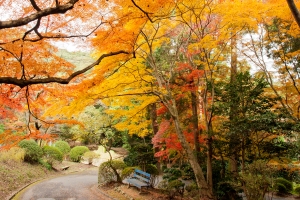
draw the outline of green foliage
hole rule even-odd
[[[142,139],[134,135],[129,141],[128,141],[131,147],[129,150],[129,152],[128,156],[124,158],[124,162],[129,166],[139,166],[143,169],[145,169],[145,166],[149,164],[155,164],[156,162],[155,158],[154,157],[154,153],[152,144],[144,143],[145,142],[140,140]]]
[[[122,181],[120,173],[121,175],[122,171],[128,166],[122,161],[118,160],[111,160],[113,161],[108,161],[103,163],[99,166],[98,181],[99,184],[106,184],[106,183]],[[121,180],[118,180],[119,179]]]
[[[63,126],[60,131],[59,136],[62,140],[63,140],[70,141],[68,140],[73,141],[74,139],[76,134],[74,132],[70,126]]]
[[[42,149],[35,141],[31,140],[23,140],[19,143],[19,147],[20,147],[26,150],[25,151],[24,161],[31,163],[36,163],[42,157],[43,153]]]
[[[84,153],[82,157],[82,158],[87,159],[91,159],[98,158],[101,156],[93,151],[88,151]]]
[[[162,190],[168,197],[169,199],[173,199],[176,195],[181,195],[182,197],[184,190],[184,183],[182,181],[178,180],[166,181],[168,180],[164,180],[159,183],[158,188]]]
[[[165,179],[169,181],[177,180],[177,179],[181,178],[183,174],[182,174],[181,170],[177,168],[171,167],[172,168],[168,168],[164,170],[164,174],[163,179]]]
[[[64,155],[70,152],[71,149],[69,144],[67,142],[63,141],[58,141],[54,143],[54,146],[58,148],[63,154]]]
[[[275,182],[277,186],[278,191],[281,193],[289,193],[293,191],[293,186],[292,182],[289,181],[281,177],[280,177],[276,179]],[[282,189],[282,188],[281,184],[282,185],[287,189],[285,191],[281,191],[278,189]]]
[[[82,161],[83,160],[89,163],[90,165],[95,157],[96,158],[100,157],[101,156],[93,151],[87,151],[89,152],[85,152],[82,157]]]
[[[289,193],[288,192],[288,191],[284,184],[280,183],[276,183],[275,186],[276,189],[278,193],[285,194]]]
[[[85,152],[87,152],[90,150],[85,146],[77,146],[73,148],[72,148],[70,152],[70,159],[74,162],[78,162],[82,159],[81,158]]]
[[[48,146],[44,146],[43,149],[44,156],[48,164],[49,163],[51,166],[55,160],[61,162],[63,159],[63,153],[56,147]]]
[[[0,134],[4,132],[5,129],[3,124],[0,124]]]
[[[161,190],[163,190],[166,195],[171,199],[175,196],[178,195],[183,195],[184,189],[184,184],[181,180],[184,174],[183,173],[179,168],[175,167],[170,167],[172,168],[168,168],[164,169],[163,181],[160,182],[158,186]]]
[[[246,168],[244,172],[240,173],[240,181],[244,184],[243,189],[246,196],[248,200],[263,200],[266,192],[271,188],[272,178],[272,174],[276,170],[269,166],[268,166],[266,162],[261,160],[258,160],[246,166]],[[238,190],[241,184],[238,184],[235,182],[232,183]]]
[[[149,164],[145,166],[145,172],[146,172],[150,174],[152,175],[150,176],[154,176],[159,174],[159,172],[156,166],[157,165],[151,164]]]
[[[137,169],[142,170],[138,167],[127,167],[123,169],[121,173],[121,176],[122,180],[126,179],[128,177],[132,174],[133,174],[135,169]]]
[[[300,186],[299,186],[294,189],[294,193],[298,195],[299,197],[300,195]]]
[[[22,162],[24,161],[25,151],[26,153],[25,149],[23,149],[18,147],[14,147],[10,149],[5,151],[1,151],[0,156],[0,162],[6,162],[12,160],[18,162]]]
[[[52,164],[49,163],[43,159],[39,159],[38,162],[38,163],[44,167],[49,170],[52,170]]]

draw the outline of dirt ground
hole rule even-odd
[[[98,189],[114,199],[119,200],[166,200],[167,198],[166,196],[162,194],[159,190],[153,188],[145,189],[144,188],[142,192],[137,188],[132,186],[128,188],[128,185],[124,184],[115,183],[108,185],[99,187]],[[179,198],[174,198],[174,200],[181,199],[181,198],[177,197]]]

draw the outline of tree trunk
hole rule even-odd
[[[213,193],[213,188],[212,171],[212,153],[213,155],[212,146],[212,138],[209,134],[207,141],[207,182],[209,189],[210,187],[210,192]]]
[[[230,82],[233,83],[236,81],[237,67],[237,51],[236,47],[237,43],[237,39],[236,32],[234,32],[232,33],[231,42],[231,77]],[[229,161],[229,165],[231,173],[235,174],[236,176],[238,167],[237,164],[237,159],[236,161],[237,155],[236,155],[237,153],[236,148],[230,145],[228,145],[232,147],[230,147],[231,155]],[[233,101],[231,106],[230,109],[230,121],[232,121],[234,117],[237,113],[236,108]],[[231,140],[235,140],[237,138],[235,137],[231,138]],[[232,144],[235,142],[231,141],[230,140],[230,144]]]
[[[156,105],[156,103],[152,103],[154,104],[149,105],[149,109],[150,115],[152,126],[153,134],[155,135],[158,131],[157,115],[156,110],[157,110]],[[158,161],[156,165],[158,170],[159,174],[161,174],[161,165],[159,161]],[[155,147],[154,150],[155,154],[157,151],[158,153],[160,149],[157,147]]]
[[[198,163],[201,163],[201,160],[199,155],[200,151],[200,145],[199,140],[200,132],[198,124],[198,103],[197,96],[195,91],[192,91],[191,93],[192,111],[193,116],[191,117],[193,118],[192,120],[194,136],[194,144],[195,150],[197,157]]]
[[[186,140],[181,128],[180,123],[179,116],[177,112],[176,106],[172,106],[173,110],[172,115],[173,120],[174,120],[176,132],[179,140],[184,150],[194,172],[196,179],[197,184],[200,189],[200,199],[202,200],[214,199],[213,195],[206,181],[202,170],[198,162],[197,163],[197,158],[195,154],[193,153],[192,149]],[[170,107],[170,103],[169,106],[167,107]]]

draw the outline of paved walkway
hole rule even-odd
[[[93,168],[88,170],[78,173],[62,176],[42,181],[36,183],[26,188],[15,196],[12,200],[93,200],[97,199],[106,200],[112,200],[97,188],[98,176],[98,168]]]

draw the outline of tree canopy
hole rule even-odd
[[[133,0],[83,0],[21,1],[2,0],[0,4],[0,63],[1,69],[0,82],[1,86],[0,101],[1,122],[4,126],[0,140],[2,147],[15,145],[22,139],[51,140],[55,135],[47,132],[57,124],[77,124],[96,140],[100,137],[99,129],[109,127],[109,134],[115,130],[122,131],[142,137],[151,136],[155,151],[155,156],[162,160],[167,159],[174,161],[187,160],[195,175],[195,180],[200,189],[200,197],[204,199],[213,199],[213,162],[220,160],[224,169],[228,160],[232,173],[236,173],[239,162],[245,170],[246,163],[261,158],[270,158],[280,152],[289,153],[281,150],[268,154],[266,150],[279,144],[281,137],[286,137],[298,132],[300,116],[299,59],[299,49],[300,19],[297,7],[299,2],[280,0],[218,0],[197,0],[193,1],[181,0],[155,0],[151,1]],[[78,52],[88,50],[94,60],[79,67],[59,55],[59,49],[65,45],[73,45]]]

